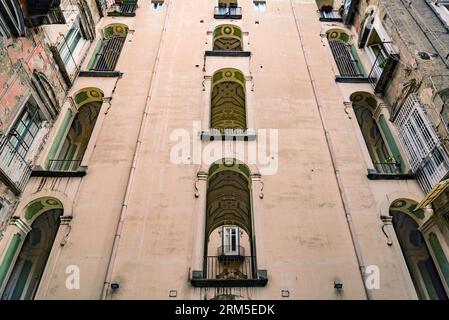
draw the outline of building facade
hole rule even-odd
[[[447,179],[449,168],[448,129],[449,86],[448,51],[449,5],[448,1],[326,0],[236,0],[44,1],[31,5],[31,1],[0,0],[1,20],[0,171],[0,295],[2,299],[447,299],[449,294],[449,218]]]

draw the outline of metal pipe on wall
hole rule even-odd
[[[338,166],[331,136],[330,135],[325,117],[320,96],[313,75],[304,43],[304,39],[299,24],[298,19],[294,5],[293,0],[290,0],[290,2],[301,47],[301,48],[307,68],[308,73],[312,86],[315,101],[320,117],[321,124],[324,131],[327,145],[331,159],[334,172],[345,214],[358,265],[367,299],[372,300],[373,299],[372,294],[366,286],[366,275],[364,261],[362,255],[360,246],[352,220],[352,217],[345,189],[341,178],[340,171]]]
[[[153,90],[153,81],[157,72],[161,53],[161,49],[164,41],[167,26],[172,4],[173,4],[174,0],[168,1],[167,11],[164,19],[164,23],[160,40],[152,74],[149,84],[145,108],[140,125],[138,136],[129,175],[124,198],[115,235],[104,283],[101,298],[102,300],[106,300],[109,290],[113,271],[116,259],[122,231],[132,187],[135,175],[136,167],[141,147],[143,136],[146,126]]]

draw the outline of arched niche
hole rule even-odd
[[[213,50],[228,51],[243,51],[243,45],[242,32],[240,28],[234,25],[227,24],[225,25],[220,25],[215,28],[213,35]]]
[[[405,261],[411,278],[419,299],[428,300],[447,300],[448,298],[434,261],[431,255],[424,238],[419,228],[419,225],[425,217],[423,209],[415,210],[418,203],[413,200],[412,199],[398,199],[392,202],[389,212],[393,219],[393,226]]]
[[[211,108],[210,127],[214,129],[224,130],[227,129],[247,129],[246,110],[246,93],[245,78],[242,72],[236,69],[228,68],[216,71],[212,78],[211,103]]]
[[[55,240],[60,224],[60,217],[64,214],[64,209],[62,203],[59,199],[48,196],[46,197],[41,197],[32,201],[25,206],[23,215],[26,221],[30,226],[30,230],[21,244],[19,252],[9,275],[1,297],[2,300],[28,300],[33,299],[37,291]]]

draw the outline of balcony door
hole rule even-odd
[[[240,235],[238,227],[223,227],[223,232],[222,230],[223,238],[223,254],[226,255],[238,255],[239,253],[239,243],[240,239],[239,235]]]

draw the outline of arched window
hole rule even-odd
[[[412,280],[416,290],[419,299],[443,300],[447,300],[448,297],[434,262],[421,232],[418,228],[417,219],[424,219],[424,213],[422,209],[414,211],[418,203],[409,199],[398,199],[391,204],[390,209],[390,214],[393,218],[393,226]]]
[[[239,71],[235,69],[221,69],[214,74],[212,81],[211,106],[210,128],[217,129],[223,132],[227,129],[237,129],[246,130],[247,126],[246,116],[245,79],[244,75]]]
[[[234,159],[223,159],[211,165],[209,172],[207,191],[206,218],[206,237],[204,269],[204,278],[222,280],[244,280],[256,278],[255,254],[251,202],[251,187],[250,172],[247,166]]]
[[[116,23],[107,26],[103,31],[103,38],[96,47],[94,56],[89,65],[89,70],[100,71],[114,71],[117,63],[127,35],[128,31],[128,27],[123,24]]]
[[[27,206],[25,213],[25,219],[32,221],[31,230],[27,235],[23,243],[19,254],[12,269],[1,297],[4,300],[28,300],[33,299],[36,293],[54,242],[60,223],[60,218],[63,214],[63,207],[59,200],[52,198],[41,198],[34,201]]]
[[[23,13],[18,1],[16,0],[10,1],[0,1],[0,22],[1,28],[7,37],[12,36],[17,37],[21,37],[25,35],[25,26]]]
[[[240,28],[236,26],[232,25],[219,25],[214,31],[213,50],[230,51],[242,51],[243,49],[242,32]]]
[[[378,125],[374,117],[374,113],[378,105],[376,98],[371,94],[364,92],[355,92],[351,97],[352,106],[369,153],[375,168],[378,173],[387,174],[401,173],[401,167],[398,159],[393,156],[384,140]]]
[[[56,119],[60,109],[58,101],[55,93],[51,84],[46,76],[41,72],[35,70],[33,73],[32,83],[34,88],[37,92],[41,100],[45,105],[48,111],[52,118],[52,119]]]
[[[336,29],[332,29],[327,32],[327,38],[341,77],[348,78],[365,78],[365,73],[357,55],[356,50],[354,46],[351,42],[351,37],[347,33],[342,30]]]
[[[98,117],[102,104],[103,93],[98,88],[86,88],[81,90],[75,95],[74,100],[78,108],[78,112],[73,119],[69,130],[63,143],[59,147],[55,157],[49,160],[49,170],[54,171],[76,171],[80,165],[88,145]]]

